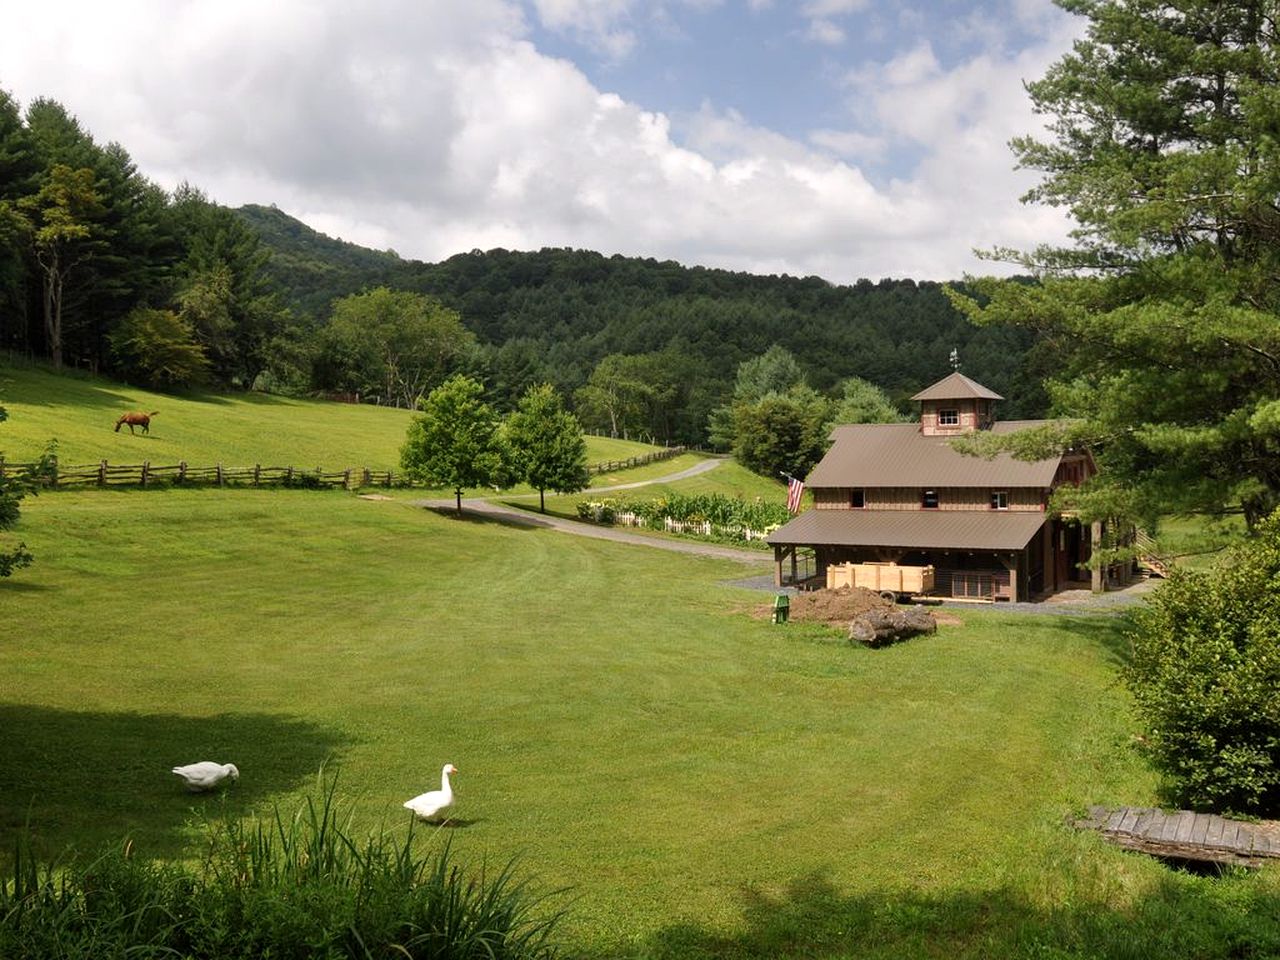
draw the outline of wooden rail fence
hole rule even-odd
[[[217,464],[210,466],[193,466],[184,461],[170,465],[152,464],[149,460],[139,464],[113,464],[104,459],[94,464],[64,465],[55,458],[50,458],[45,471],[36,463],[9,463],[0,455],[0,475],[37,477],[39,484],[53,488],[96,486],[100,487],[129,485],[143,488],[166,485],[213,486],[273,486],[316,489],[425,486],[391,470],[376,471],[366,467],[327,472],[321,468],[301,469],[290,466],[264,466],[260,464],[240,467]],[[588,474],[602,474],[671,458],[684,451],[684,447],[675,447],[628,459],[607,461],[588,467]]]
[[[588,475],[595,475],[633,468],[669,459],[686,452],[687,448],[683,446],[675,446],[622,460],[615,460],[603,461],[588,467]]]

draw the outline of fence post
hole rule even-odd
[[[147,484],[149,475],[149,461],[145,460],[144,461],[141,468],[140,481],[140,485],[145,488]]]
[[[351,468],[347,468],[344,470],[343,489],[349,491],[351,488]]]
[[[220,462],[216,464],[215,471],[216,485],[220,487],[224,485],[224,471],[221,463]]]
[[[258,487],[260,479],[260,464],[255,464],[253,476],[253,485]]]
[[[5,463],[4,456],[0,453],[0,479],[3,479],[5,475]]]
[[[386,485],[389,489],[393,483],[393,471],[388,468],[387,475]]]
[[[50,478],[49,485],[52,487],[57,487],[58,483],[58,456],[55,454],[50,457]]]
[[[367,466],[363,468],[361,486],[367,486],[371,485],[371,472]]]
[[[104,459],[100,461],[98,476],[98,486],[105,486],[107,482],[106,475],[108,461]]]
[[[294,474],[294,469],[291,465],[286,468],[286,484],[288,485],[292,483]]]
[[[179,462],[179,471],[177,480],[179,484],[185,483],[186,477],[187,464],[185,460]]]

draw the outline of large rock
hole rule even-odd
[[[920,607],[880,609],[871,610],[859,616],[851,622],[849,629],[849,641],[858,641],[872,647],[884,646],[916,635],[935,633],[937,628],[936,620],[931,613]]]

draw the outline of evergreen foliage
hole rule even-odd
[[[1280,155],[1273,136],[1280,113],[1280,46],[1271,5],[1253,0],[1059,0],[1061,6],[1088,19],[1087,36],[1028,89],[1038,110],[1050,118],[1051,139],[1022,138],[1013,145],[1023,166],[1043,172],[1044,180],[1026,199],[1068,207],[1078,223],[1075,247],[1019,253],[1000,251],[1041,275],[1041,284],[987,281],[971,287],[986,303],[957,294],[957,302],[980,322],[1019,326],[1056,348],[1050,396],[1056,412],[1077,421],[1039,440],[1091,446],[1102,470],[1071,504],[1085,520],[1113,516],[1118,508],[1149,521],[1161,513],[1237,511],[1253,526],[1280,503],[1280,233],[1274,200],[1280,190]]]
[[[215,385],[296,393],[335,392],[409,406],[450,374],[461,372],[485,381],[496,410],[509,413],[531,385],[550,382],[590,430],[670,445],[706,443],[709,414],[721,428],[738,367],[775,347],[786,352],[805,381],[826,397],[852,376],[875,384],[897,403],[939,377],[954,346],[968,357],[966,372],[1010,398],[1002,411],[1009,417],[1038,415],[1044,404],[1031,334],[1002,327],[974,328],[952,307],[939,284],[889,280],[837,286],[815,277],[761,276],[569,249],[471,251],[432,265],[324,237],[271,206],[226,210],[186,183],[169,195],[141,175],[121,144],[98,144],[62,104],[38,98],[24,110],[0,90],[0,347],[104,373],[142,377],[137,359],[112,348],[134,310],[170,311],[186,323],[208,362],[207,379]],[[431,319],[451,312],[464,329],[448,346],[436,335],[427,336],[438,355],[404,364],[391,355],[378,311],[354,310],[359,298],[419,295]],[[727,446],[730,438],[712,431],[712,441]],[[383,340],[372,352],[357,340]]]
[[[1261,524],[1255,537],[1240,545],[1208,572],[1175,571],[1169,581],[1153,594],[1137,618],[1132,634],[1133,654],[1125,675],[1147,732],[1145,740],[1158,767],[1168,776],[1173,800],[1196,809],[1275,817],[1280,815],[1280,615],[1280,516],[1278,512]]]

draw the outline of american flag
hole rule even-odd
[[[805,487],[804,482],[794,477],[788,477],[788,484],[787,507],[790,513],[796,514],[800,511],[802,499]]]

